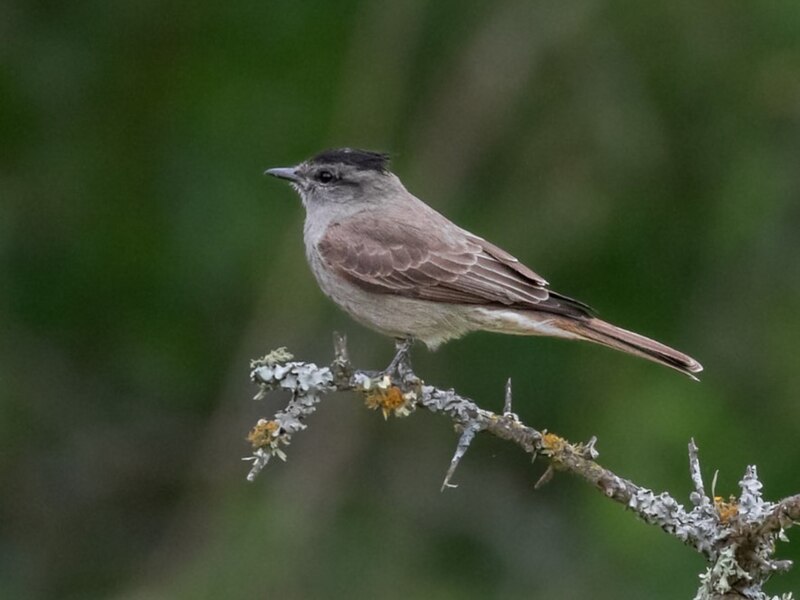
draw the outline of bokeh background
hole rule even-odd
[[[348,332],[353,360],[364,369],[386,366],[392,344],[347,319],[319,292],[303,260],[301,204],[287,186],[261,176],[266,167],[291,165],[326,147],[348,145],[392,152],[394,169],[412,191],[463,225],[507,248],[549,279],[554,289],[592,304],[609,320],[655,337],[697,356],[707,369],[700,385],[658,366],[593,346],[477,333],[432,354],[421,348],[413,355],[419,375],[499,410],[505,378],[513,377],[517,410],[524,420],[577,441],[598,435],[602,463],[643,485],[688,497],[686,442],[696,437],[708,482],[718,468],[717,495],[734,494],[746,464],[755,463],[772,500],[800,491],[800,4],[792,0],[765,3],[472,0],[133,2],[6,0],[0,7],[0,592],[2,598],[539,598],[690,598],[704,565],[701,557],[565,475],[535,493],[532,486],[544,469],[515,448],[487,437],[478,438],[457,473],[458,490],[438,492],[457,438],[448,422],[427,414],[387,421],[347,395],[328,400],[291,447],[287,464],[272,464],[253,485],[245,482],[248,428],[285,404],[279,395],[254,403],[248,360],[284,344],[303,360],[329,361],[333,329]],[[800,568],[771,582],[772,592],[800,590]],[[779,556],[800,559],[798,532]]]

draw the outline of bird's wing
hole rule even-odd
[[[414,224],[397,220],[380,220],[368,215],[359,215],[342,222],[331,223],[317,245],[317,250],[328,268],[365,290],[437,302],[460,304],[485,304],[546,311],[577,316],[588,316],[590,309],[582,304],[548,290],[546,281],[505,251],[482,239],[447,223],[440,236],[432,237],[428,228],[424,231]]]

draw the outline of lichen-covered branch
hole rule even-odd
[[[408,360],[408,344],[398,346],[398,354],[387,371],[378,373],[354,369],[350,364],[344,338],[337,335],[334,341],[335,357],[330,367],[295,361],[285,349],[279,349],[252,363],[251,379],[260,386],[257,399],[278,388],[291,392],[291,398],[285,409],[275,414],[273,419],[260,419],[247,438],[253,446],[253,455],[245,459],[254,462],[247,478],[252,481],[274,456],[286,460],[285,450],[294,435],[306,428],[305,419],[313,413],[324,395],[333,392],[355,392],[361,395],[369,408],[380,409],[384,417],[405,417],[420,408],[443,415],[452,421],[460,435],[441,489],[456,487],[450,481],[477,433],[486,432],[515,444],[533,456],[543,456],[550,462],[536,487],[548,482],[555,471],[569,472],[589,483],[608,498],[623,505],[644,521],[658,527],[704,555],[710,565],[700,577],[701,585],[694,600],[733,598],[771,600],[761,589],[772,573],[789,570],[792,562],[773,559],[776,541],[786,539],[784,531],[800,520],[800,494],[774,503],[763,500],[755,466],[748,467],[740,483],[741,493],[738,498],[709,498],[704,487],[697,448],[693,439],[689,445],[689,470],[694,490],[690,495],[691,511],[666,492],[656,493],[614,473],[598,463],[594,437],[586,444],[574,444],[552,433],[525,425],[512,411],[511,381],[506,385],[503,415],[486,410],[452,390],[443,390],[424,384],[414,373]],[[789,594],[772,600],[789,600]]]

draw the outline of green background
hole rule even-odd
[[[700,556],[564,474],[534,493],[543,466],[508,444],[480,436],[456,473],[457,490],[438,492],[457,439],[448,421],[425,413],[386,422],[348,395],[328,399],[289,449],[288,464],[271,464],[253,485],[245,482],[248,429],[286,403],[279,395],[254,403],[248,360],[282,344],[307,361],[329,362],[333,329],[348,332],[353,360],[364,369],[386,366],[392,343],[348,320],[318,290],[303,260],[301,204],[286,185],[260,175],[266,167],[291,165],[326,147],[348,145],[392,152],[394,168],[410,190],[462,225],[506,248],[547,278],[555,290],[588,302],[606,319],[662,340],[697,357],[707,368],[700,384],[653,364],[586,344],[475,333],[434,353],[417,348],[414,367],[428,383],[454,387],[489,409],[500,409],[505,378],[513,377],[517,410],[524,421],[579,442],[597,434],[603,464],[645,486],[688,498],[687,441],[697,438],[707,483],[718,468],[717,495],[734,494],[746,464],[756,463],[771,500],[800,490],[800,3],[670,2],[395,1],[57,2],[11,0],[0,5],[0,592],[2,598],[598,598],[691,598],[705,564]],[[773,593],[800,589],[800,568],[769,583]],[[779,557],[800,559],[798,532],[780,548]]]

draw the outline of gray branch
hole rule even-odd
[[[688,510],[667,492],[656,493],[616,474],[596,462],[595,438],[584,444],[574,444],[552,433],[525,425],[511,410],[512,401],[511,382],[507,383],[504,395],[504,412],[499,414],[480,408],[476,403],[452,390],[442,390],[422,383],[413,372],[406,353],[399,354],[390,371],[378,373],[354,369],[350,363],[344,338],[336,334],[334,342],[335,357],[330,367],[295,361],[285,349],[279,349],[252,363],[251,379],[259,386],[258,400],[273,390],[284,389],[292,394],[285,409],[275,414],[273,419],[260,419],[247,438],[254,447],[248,480],[252,481],[274,456],[286,460],[285,449],[294,434],[307,428],[304,420],[314,412],[322,397],[332,392],[356,392],[363,396],[368,407],[381,410],[384,416],[406,417],[419,408],[445,416],[453,422],[460,435],[441,489],[454,487],[450,480],[477,433],[484,431],[515,444],[534,457],[540,455],[548,459],[548,467],[535,486],[546,484],[556,471],[566,471],[586,481],[608,498],[622,505],[646,522],[677,538],[706,557],[709,567],[700,577],[700,586],[694,600],[741,598],[753,600],[790,600],[791,594],[771,598],[762,591],[763,584],[775,573],[791,569],[791,561],[774,559],[776,541],[786,541],[785,530],[800,521],[800,494],[774,503],[763,500],[755,466],[748,467],[740,483],[741,493],[737,499],[709,498],[704,488],[697,447],[692,439],[689,444],[689,473],[694,487],[689,499],[693,508]]]

